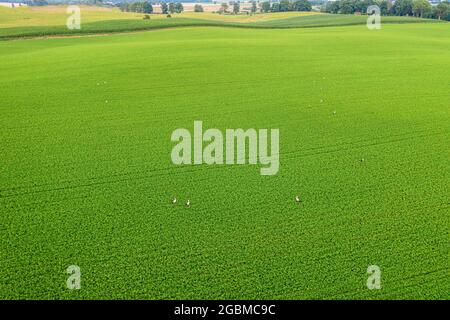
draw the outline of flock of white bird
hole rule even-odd
[[[294,198],[295,202],[297,203],[301,203],[302,201],[300,197],[301,196],[296,195]],[[187,207],[190,207],[191,203],[189,199],[185,202],[185,206]],[[171,202],[172,202],[173,205],[176,205],[177,203],[177,199],[174,197]],[[337,113],[337,111],[335,109],[333,112],[333,115],[336,115]],[[363,162],[366,160],[363,158],[359,161]],[[323,101],[325,100],[321,99],[320,102],[323,103]],[[325,79],[325,77],[322,78]]]
[[[301,196],[296,195],[294,199],[296,203],[301,203],[302,201],[300,197]],[[176,197],[173,197],[171,201],[172,204],[175,205],[179,202],[178,201]],[[192,202],[188,199],[185,203],[186,208],[187,207],[190,207],[191,203]]]

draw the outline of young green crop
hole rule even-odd
[[[0,298],[75,299],[81,298],[192,299],[374,299],[447,299],[450,291],[448,261],[448,202],[449,74],[450,28],[445,24],[420,24],[384,25],[380,31],[369,31],[365,26],[295,29],[182,28],[100,37],[60,38],[0,42],[0,141]],[[275,128],[280,130],[280,169],[276,176],[259,176],[252,165],[176,166],[171,163],[171,133],[178,128],[190,128],[196,119],[213,128]],[[382,290],[367,290],[367,266],[376,264],[382,271]],[[68,265],[81,267],[81,290],[68,290],[66,285]],[[298,194],[302,202],[293,201]]]

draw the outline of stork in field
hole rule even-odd
[[[300,197],[297,195],[295,197],[295,201],[296,203],[300,203],[301,201]]]
[[[174,206],[177,202],[177,200],[175,196],[174,198],[172,198],[171,202]]]
[[[190,200],[187,200],[186,203],[186,207],[190,207],[191,203]]]

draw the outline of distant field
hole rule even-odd
[[[189,13],[175,14],[170,18],[160,14],[151,14],[151,20],[142,20],[143,14],[124,13],[117,9],[102,8],[87,6],[82,7],[81,30],[67,30],[66,25],[67,14],[65,6],[52,6],[39,8],[33,7],[14,8],[0,8],[0,39],[23,37],[66,35],[77,35],[97,33],[125,32],[169,28],[184,26],[220,26],[250,28],[299,28],[352,25],[361,25],[366,24],[367,17],[350,15],[334,15],[328,14],[295,12],[259,14],[253,16],[241,15],[221,15],[213,13]],[[382,17],[382,23],[438,23],[438,21],[408,17]]]
[[[86,32],[118,31],[181,25],[188,21],[193,27],[95,37],[36,39],[0,41],[0,298],[24,299],[164,299],[449,299],[449,189],[450,93],[450,28],[446,23],[384,24],[381,30],[371,32],[363,25],[302,29],[202,28],[198,18],[153,19],[149,22],[134,19],[86,23]],[[194,120],[202,120],[206,128],[278,128],[280,132],[280,170],[278,175],[261,177],[257,165],[175,166],[170,161],[172,131],[178,128],[192,128]],[[361,17],[319,15],[264,22],[271,27],[311,26],[362,23]],[[366,285],[368,265],[379,265],[382,271],[382,290],[368,290]],[[66,267],[75,264],[81,267],[81,290],[66,289]],[[2,35],[65,34],[59,27],[30,31],[27,27],[2,30]],[[181,202],[191,199],[191,208],[169,203],[174,195]],[[294,195],[301,195],[302,204],[294,203]]]
[[[22,7],[12,8],[0,7],[0,28],[39,26],[65,26],[68,15],[66,11],[67,6],[46,6],[42,7]],[[320,14],[315,12],[285,12],[265,14],[245,15],[244,14],[236,15],[229,14],[225,15],[214,13],[203,13],[185,12],[181,14],[172,14],[172,19],[184,18],[201,19],[226,22],[252,22],[315,15]],[[138,13],[121,12],[118,8],[112,8],[89,6],[81,6],[82,22],[87,23],[101,21],[107,21],[125,19],[141,20],[144,14]],[[166,15],[160,14],[151,14],[151,19],[166,19]]]
[[[66,12],[67,6],[46,6],[42,7],[20,7],[12,8],[0,7],[0,28],[48,26],[65,26],[68,15]],[[142,18],[142,14],[128,13],[122,12],[117,8],[106,8],[90,6],[80,6],[82,14],[82,21],[87,23],[91,22],[118,19],[133,19]]]

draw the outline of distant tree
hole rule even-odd
[[[414,15],[418,17],[423,17],[423,15],[431,11],[431,7],[430,3],[426,0],[413,0],[412,5],[412,10]]]
[[[290,2],[287,0],[281,0],[279,4],[279,11],[281,12],[285,12],[290,11]]]
[[[339,13],[340,9],[340,1],[335,1],[333,2],[329,1],[328,3],[327,1],[325,8],[325,12],[332,13],[336,14]]]
[[[369,6],[377,4],[372,0],[355,0],[355,12],[366,13]],[[381,12],[381,9],[380,10]]]
[[[219,13],[226,13],[228,9],[228,4],[226,3],[222,3],[220,9],[219,8]]]
[[[240,3],[238,1],[234,1],[236,2],[233,2],[233,12],[234,14],[238,14],[240,10]]]
[[[413,14],[412,9],[412,0],[396,0],[393,6],[393,13],[398,16],[408,16]]]
[[[151,3],[149,2],[144,2],[143,5],[143,13],[149,14],[153,12],[153,7]]]
[[[163,14],[167,14],[168,12],[168,8],[167,3],[161,3],[161,11]]]
[[[184,8],[181,2],[177,2],[174,7],[175,7],[174,9],[176,13],[180,13],[184,11]]]
[[[136,2],[129,4],[129,11],[132,12],[142,13],[143,11],[143,7],[142,3]]]
[[[396,0],[393,5],[390,0],[338,0],[336,1],[329,1],[321,7],[321,11],[329,13],[333,13],[352,14],[356,12],[365,13],[367,12],[367,8],[372,5],[378,5],[380,9],[380,14],[383,15],[410,16],[414,15],[418,17],[425,17],[430,18],[450,20],[450,2],[447,0],[440,3],[436,6],[432,7],[428,1],[429,0]],[[293,10],[298,10],[298,6],[297,2],[302,0],[295,0],[291,6]],[[274,9],[275,4],[272,7],[272,11],[277,11]]]
[[[202,5],[199,4],[195,4],[194,8],[194,12],[204,12],[204,9],[203,9]]]
[[[175,4],[173,3],[169,3],[168,8],[169,13],[172,14],[175,12]]]
[[[447,2],[449,6],[448,10],[446,12],[445,16],[443,18],[444,20],[449,21],[450,21],[450,4],[447,0]]]
[[[252,13],[256,13],[257,9],[257,5],[256,1],[252,1],[251,11]]]
[[[449,15],[450,13],[450,9],[449,2],[441,2],[434,8],[434,12],[435,18],[436,18],[440,20],[446,17],[448,13]]]
[[[265,1],[261,3],[261,12],[267,13],[268,12],[272,9],[271,8],[270,2],[266,1]]]
[[[380,14],[383,15],[387,15],[391,12],[392,8],[392,4],[390,1],[384,0],[378,0],[374,3],[379,6],[380,10]]]
[[[340,11],[338,12],[345,14],[352,14],[356,11],[355,7],[355,3],[356,4],[354,0],[343,0],[341,1],[340,2]]]
[[[45,0],[32,0],[31,3],[31,5],[36,6],[47,6],[48,4],[49,3]]]
[[[312,6],[310,2],[307,0],[296,0],[292,5],[292,10],[295,11],[310,11],[312,10]]]
[[[280,3],[276,2],[277,3],[273,3],[271,7],[271,12],[280,12]]]
[[[128,7],[129,8],[128,4],[124,2],[122,2],[119,7],[122,12],[127,12],[129,11]]]

